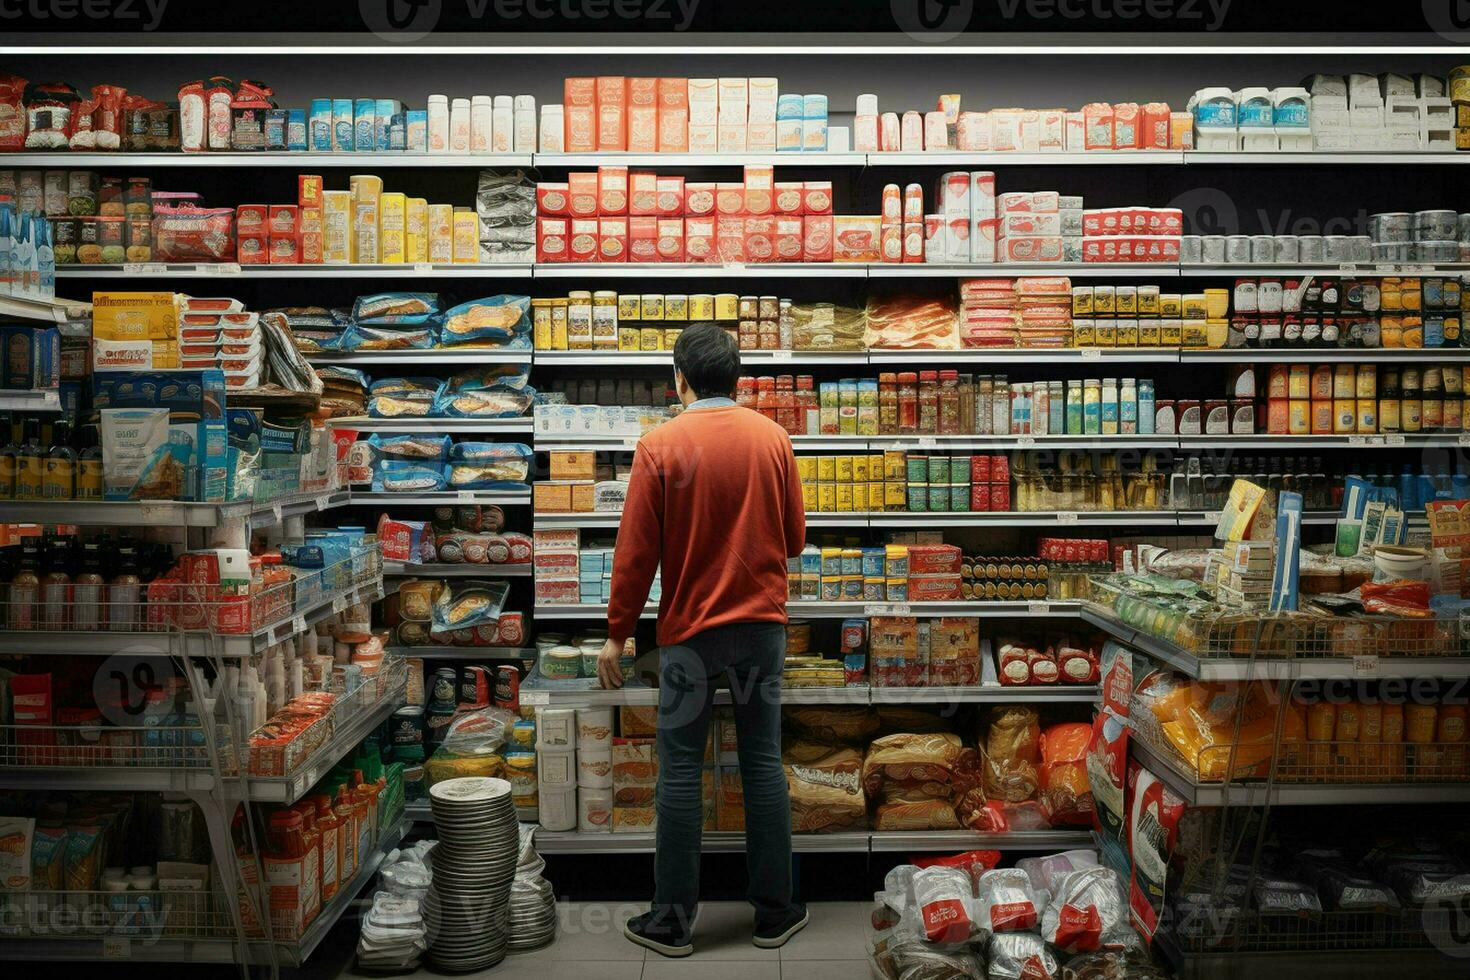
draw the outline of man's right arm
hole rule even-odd
[[[653,577],[662,554],[663,474],[647,449],[640,443],[636,450],[615,548],[608,614],[609,638],[621,643],[634,634],[646,603]]]
[[[786,552],[788,557],[794,557],[800,554],[805,544],[806,536],[805,513],[802,485],[798,471],[795,457],[788,438],[785,445],[786,463],[786,480],[784,508],[784,521]]]

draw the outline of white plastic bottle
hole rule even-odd
[[[535,152],[537,148],[536,111],[534,95],[516,95],[514,99],[514,134],[512,143],[514,152],[521,153]]]
[[[449,151],[450,116],[448,98],[444,95],[430,95],[427,104],[427,148],[429,153],[445,153]]]
[[[515,124],[512,96],[494,96],[493,105],[493,116],[494,128],[491,143],[491,153],[510,153],[514,144]]]
[[[471,101],[469,152],[477,154],[486,154],[490,152],[494,133],[493,110],[493,102],[491,96],[475,95]]]
[[[463,98],[452,99],[450,112],[448,153],[457,154],[466,154],[470,153],[472,128],[471,117],[471,100]]]

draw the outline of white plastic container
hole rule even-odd
[[[576,734],[575,708],[548,708],[540,708],[537,713],[537,749],[573,748],[575,744]]]
[[[612,789],[578,789],[577,824],[578,830],[584,833],[611,832],[613,793]],[[545,816],[545,804],[543,800],[543,827]]]
[[[577,752],[573,747],[562,749],[539,749],[537,753],[537,772],[538,786],[542,789],[560,789],[576,785],[578,780]]]
[[[576,741],[578,748],[610,752],[614,718],[613,707],[576,708],[577,734]]]
[[[472,128],[471,113],[471,100],[457,97],[451,104],[449,122],[449,141],[448,152],[455,154],[466,154],[470,152]]]
[[[564,152],[565,141],[564,124],[564,113],[562,104],[546,104],[541,107],[537,148],[540,153],[559,153]]]
[[[590,789],[604,789],[610,792],[613,784],[611,748],[604,752],[592,750],[578,750],[576,754],[577,782],[579,787]]]
[[[471,98],[469,153],[484,154],[491,152],[494,132],[494,116],[493,101],[490,96],[478,95]]]
[[[512,96],[494,96],[493,109],[494,130],[491,141],[491,153],[508,153],[512,151],[515,130],[514,101]]]
[[[539,824],[545,831],[572,831],[578,826],[578,792],[575,786],[562,789],[551,789],[541,788],[539,794]]]
[[[450,117],[448,98],[443,95],[430,95],[427,104],[427,147],[429,153],[447,153],[449,148]]]
[[[529,153],[537,150],[536,116],[535,99],[530,95],[519,95],[514,98],[514,120],[513,151],[519,153]]]

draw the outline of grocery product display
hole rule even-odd
[[[1162,35],[1153,53],[860,54],[839,48],[745,53],[418,48],[220,59],[208,54],[17,55],[0,74],[0,893],[0,958],[234,963],[265,970],[324,961],[349,932],[359,970],[525,971],[515,954],[572,939],[565,906],[591,894],[639,900],[659,830],[659,715],[672,695],[653,684],[660,575],[608,689],[598,679],[625,503],[642,436],[682,421],[673,350],[695,323],[726,329],[743,357],[732,399],[789,435],[807,528],[788,558],[781,749],[800,887],[867,904],[862,959],[885,980],[1041,980],[1400,969],[1436,977],[1470,860],[1458,810],[1470,797],[1466,710],[1470,446],[1464,320],[1470,301],[1470,204],[1456,163],[1470,146],[1470,71],[1451,53],[1176,52]],[[720,679],[700,774],[706,890],[727,887],[747,822],[735,683]],[[739,568],[739,551],[698,559]]]

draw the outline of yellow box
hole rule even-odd
[[[714,319],[721,321],[738,319],[738,298],[736,294],[723,293],[714,295]]]
[[[479,249],[478,232],[478,219],[475,211],[467,208],[456,208],[453,213],[453,243],[452,248],[454,264],[475,264],[478,260]]]
[[[641,319],[641,303],[639,294],[619,294],[617,300],[617,313],[619,321],[636,321]]]
[[[662,331],[662,347],[659,349],[668,350],[672,350],[682,332],[682,328],[671,328],[665,327]]]
[[[1182,318],[1186,320],[1198,319],[1202,320],[1209,317],[1208,310],[1209,306],[1205,293],[1184,294],[1182,298],[1183,306]]]
[[[853,484],[849,483],[837,483],[835,489],[836,511],[841,512],[850,512],[854,510]]]
[[[1230,291],[1222,288],[1208,288],[1204,290],[1205,315],[1206,319],[1218,319],[1228,317],[1229,310]]]
[[[354,202],[353,206],[352,221],[353,262],[361,264],[375,264],[380,261],[379,208],[377,203]]]
[[[438,264],[451,264],[454,260],[454,207],[448,204],[429,204],[428,209],[428,262]]]
[[[867,483],[870,480],[869,459],[868,455],[859,455],[852,457],[852,481]]]
[[[817,510],[818,498],[818,485],[814,482],[807,481],[802,484],[803,507],[806,512],[814,512]]]
[[[817,480],[824,482],[835,482],[836,478],[836,457],[832,456],[820,456],[816,458],[817,460]]]
[[[804,483],[814,482],[817,478],[817,458],[812,456],[796,456],[798,478]]]
[[[883,467],[882,472],[885,480],[902,482],[906,480],[906,453],[901,450],[888,450],[883,455]]]
[[[1074,320],[1073,325],[1073,347],[1090,347],[1095,345],[1095,334],[1094,321],[1090,318]]]
[[[405,243],[405,261],[411,263],[422,263],[428,261],[428,205],[426,200],[421,198],[408,198],[406,210]]]
[[[1157,347],[1160,343],[1160,321],[1153,319],[1144,319],[1139,321],[1138,346],[1143,347]]]
[[[640,348],[640,329],[635,327],[620,326],[618,332],[618,349],[622,351],[637,352]]]
[[[383,191],[383,179],[375,175],[350,175],[349,180],[349,186],[353,201],[360,204],[375,203]]]
[[[884,483],[884,511],[901,511],[906,509],[907,503],[907,486],[905,482],[897,481],[889,481]]]
[[[835,458],[835,473],[834,478],[839,484],[850,483],[854,480],[854,461],[852,456],[846,455],[840,455]]]
[[[643,294],[640,299],[641,319],[645,321],[662,321],[664,317],[664,296],[660,294]]]
[[[405,238],[407,223],[407,199],[405,194],[398,192],[389,192],[381,195],[379,202],[379,244],[380,262],[398,265],[405,262],[406,248]]]
[[[834,512],[836,508],[836,484],[829,482],[819,482],[817,486],[818,490],[817,497],[817,512]]]
[[[1166,347],[1178,347],[1182,345],[1182,321],[1178,319],[1161,319],[1159,323],[1160,335],[1160,345]]]
[[[708,294],[695,294],[689,296],[688,317],[689,321],[706,321],[715,319],[715,296]]]
[[[533,348],[539,350],[552,350],[551,300],[541,298],[531,299],[533,331]]]
[[[639,337],[639,350],[646,352],[659,350],[662,339],[662,331],[656,327],[643,327],[638,329]]]
[[[595,454],[589,451],[550,451],[549,456],[549,467],[550,479],[554,481],[575,481],[579,480],[590,481],[595,480],[596,465]]]
[[[571,485],[563,483],[536,482],[533,486],[533,511],[541,513],[568,513],[572,507]]]
[[[552,350],[569,350],[568,304],[566,299],[553,299],[551,310]]]
[[[93,296],[93,334],[96,339],[115,341],[154,340],[176,340],[178,335],[178,315],[175,292],[95,292]]]
[[[858,482],[850,485],[852,498],[851,503],[851,510],[855,512],[865,512],[869,509],[868,504],[868,484],[865,482]]]
[[[669,321],[683,322],[689,320],[689,296],[681,294],[666,294],[664,298],[664,320]]]
[[[573,483],[571,487],[571,511],[579,513],[591,513],[594,508],[594,487],[592,483]]]
[[[885,510],[885,486],[883,482],[870,480],[867,485],[866,504],[868,511],[879,512]]]
[[[351,192],[338,190],[325,190],[323,194],[323,262],[330,264],[346,264],[351,262],[354,251],[354,238],[352,230],[352,219],[353,209]]]

